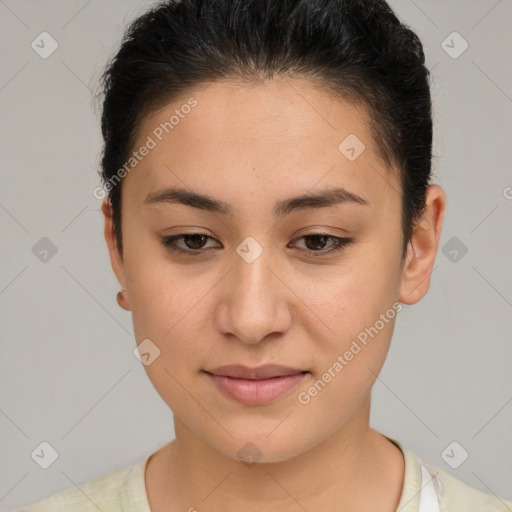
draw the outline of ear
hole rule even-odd
[[[128,311],[131,310],[126,283],[123,258],[119,250],[114,232],[113,215],[112,205],[109,198],[105,197],[102,202],[101,209],[104,215],[104,234],[108,249],[112,268],[119,282],[122,289],[122,293],[119,297],[119,305],[124,309]]]
[[[426,192],[426,205],[424,213],[415,225],[413,233],[407,249],[407,253],[403,269],[399,301],[405,304],[414,304],[424,297],[429,288],[431,275],[435,260],[441,235],[446,203],[446,197],[442,188],[437,185],[430,185]]]

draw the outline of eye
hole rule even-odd
[[[207,250],[202,250],[205,242],[209,239],[213,240],[215,239],[204,233],[196,232],[194,233],[186,233],[162,238],[162,244],[167,248],[177,253],[190,256],[194,256],[211,252],[211,247]],[[185,248],[179,247],[177,243],[178,240],[182,240],[185,244]]]
[[[337,251],[354,242],[353,238],[338,237],[324,233],[312,233],[296,239],[300,240],[304,238],[307,252],[319,253],[319,255],[324,255],[333,251]],[[325,250],[324,246],[331,240],[331,246]]]
[[[168,249],[176,253],[188,256],[194,256],[208,254],[213,251],[213,246],[205,249],[205,245],[209,239],[215,240],[205,233],[196,232],[194,233],[184,233],[162,238],[162,244]],[[324,233],[312,233],[296,239],[300,240],[304,239],[306,247],[299,250],[311,253],[316,257],[316,253],[320,256],[334,251],[338,251],[355,241],[351,238],[338,237]],[[179,246],[177,242],[183,242],[185,246]],[[330,247],[324,248],[331,241]]]

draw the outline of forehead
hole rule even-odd
[[[299,140],[310,141],[318,146],[319,139],[324,139],[326,143],[335,142],[344,131],[351,130],[365,140],[367,146],[373,145],[368,129],[371,122],[363,105],[357,104],[334,98],[312,81],[301,79],[275,79],[260,83],[225,80],[198,85],[146,118],[141,124],[139,138],[152,132],[162,122],[168,121],[175,113],[172,131],[177,137],[181,135],[189,141],[202,140],[207,134],[209,140],[221,140],[227,142],[236,142],[249,140],[253,143],[260,141],[267,143],[278,137],[281,144],[288,140],[292,143]],[[196,104],[193,108],[187,108],[192,97]]]
[[[341,185],[363,196],[376,198],[399,190],[397,171],[387,168],[379,156],[370,131],[371,120],[364,106],[334,98],[315,84],[306,80],[284,79],[259,83],[243,83],[226,80],[203,84],[190,90],[145,118],[140,124],[135,150],[151,140],[152,149],[141,159],[136,172],[132,172],[125,178],[130,195],[136,195],[140,203],[154,189],[167,184],[178,184],[202,189],[220,196],[228,189],[242,190],[251,186],[253,192],[272,193],[284,187],[300,192],[310,190],[316,183]]]

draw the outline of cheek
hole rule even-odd
[[[324,278],[317,275],[315,281],[296,280],[295,288],[309,309],[329,328],[323,329],[335,348],[339,348],[340,343],[356,336],[367,327],[372,326],[393,304],[398,296],[399,286],[399,276],[392,269],[392,262],[382,259],[377,262],[362,255],[354,258],[355,263],[350,262],[347,266],[330,268]]]
[[[197,295],[201,292],[197,288],[198,281],[194,278],[193,265],[178,265],[172,262],[161,243],[151,233],[141,230],[136,237],[134,227],[130,237],[127,233],[125,247],[125,269],[136,336],[138,343],[142,339],[153,336],[157,339],[162,339],[174,332],[173,326],[179,323],[180,318],[184,318],[198,300]]]
[[[351,410],[369,391],[377,375],[384,364],[393,333],[396,317],[402,307],[397,301],[398,293],[398,275],[393,271],[391,258],[382,258],[378,262],[361,256],[357,265],[341,269],[338,278],[325,281],[321,287],[303,289],[305,300],[310,308],[326,327],[322,327],[323,336],[318,331],[309,333],[311,340],[314,340],[317,375],[313,376],[321,381],[307,393],[306,401],[317,393],[319,410],[329,410],[334,406],[343,415],[344,411]],[[339,408],[343,401],[345,407]]]
[[[337,283],[336,289],[329,289],[323,312],[324,317],[331,330],[327,336],[313,338],[316,358],[315,372],[309,381],[299,391],[297,398],[299,410],[303,411],[304,430],[314,433],[319,421],[327,432],[348,421],[357,409],[363,405],[386,359],[394,328],[396,317],[402,306],[395,300],[384,279],[377,283],[362,276],[351,277]]]
[[[167,265],[161,272],[158,267],[153,266],[151,270],[142,272],[136,276],[132,276],[130,295],[133,321],[136,339],[152,338],[157,345],[167,352],[174,352],[191,347],[191,341],[199,337],[198,332],[207,316],[201,298],[208,292],[208,280],[201,280],[186,277],[182,273],[174,272],[172,266]]]
[[[170,406],[181,396],[180,384],[188,389],[192,389],[200,364],[203,359],[208,338],[214,336],[211,325],[212,321],[211,292],[220,277],[212,272],[199,274],[196,265],[178,265],[169,261],[162,253],[154,256],[141,250],[131,261],[129,276],[130,297],[135,338],[139,344],[148,338],[156,346],[155,351],[159,354],[153,363],[145,368],[152,383]]]
[[[172,265],[152,265],[146,260],[138,272],[132,272],[130,286],[133,324],[135,337],[138,344],[146,340],[150,340],[150,346],[156,356],[150,364],[144,366],[146,372],[155,389],[170,408],[177,411],[188,410],[190,397],[185,390],[192,390],[197,376],[197,361],[202,349],[200,345],[204,340],[204,327],[207,317],[200,299],[207,291],[194,287],[195,281],[187,278],[180,273],[172,272]]]

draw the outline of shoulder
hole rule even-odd
[[[404,455],[405,465],[404,484],[398,510],[404,512],[434,511],[451,512],[512,512],[512,502],[496,495],[484,492],[471,486],[447,472],[425,461],[403,444],[388,436],[384,436],[390,441],[398,446]]]
[[[18,510],[14,512],[85,512],[102,510],[104,512],[120,512],[126,508],[122,505],[127,501],[135,498],[143,504],[145,503],[144,470],[148,456],[138,462],[107,472],[84,483],[57,493]],[[143,511],[143,505],[139,510]]]
[[[486,493],[469,485],[447,472],[425,462],[423,462],[433,476],[433,481],[435,486],[442,506],[442,510],[449,512],[512,512],[512,502],[491,494]]]

